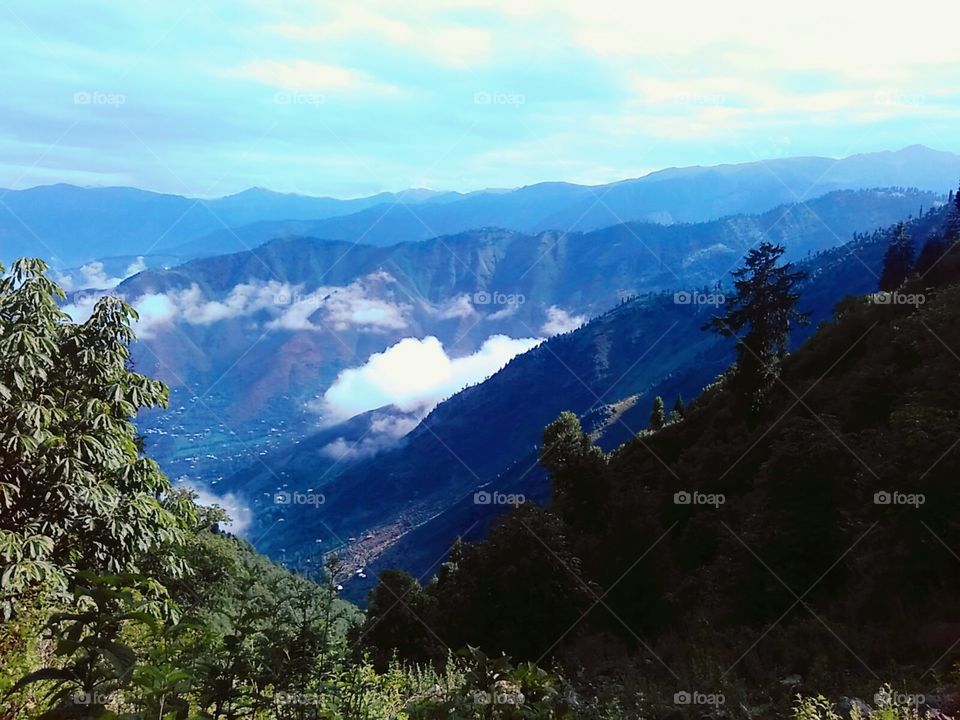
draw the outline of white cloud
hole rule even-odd
[[[321,63],[306,59],[284,60],[258,59],[228,73],[231,76],[254,80],[262,84],[285,90],[309,93],[317,93],[347,91],[361,91],[382,94],[398,94],[400,90],[397,86],[381,83],[364,73],[354,69]]]
[[[325,286],[305,293],[302,285],[292,285],[276,281],[244,283],[234,286],[223,299],[209,299],[198,285],[165,293],[148,293],[127,299],[141,316],[135,326],[140,337],[153,338],[158,331],[174,322],[203,326],[235,318],[258,316],[267,328],[293,331],[322,329],[322,325],[337,331],[353,329],[363,332],[379,332],[403,330],[408,327],[412,306],[380,298],[378,294],[392,296],[389,286],[397,282],[388,273],[379,272],[361,278],[347,286]],[[96,302],[104,293],[78,293],[64,309],[75,322],[83,322],[89,317]]]
[[[143,256],[138,256],[134,262],[127,266],[123,274],[119,276],[109,276],[102,261],[93,261],[82,266],[73,273],[56,274],[55,279],[62,288],[69,292],[85,289],[112,289],[118,285],[124,280],[146,269],[147,267]]]
[[[459,67],[472,66],[486,59],[491,54],[493,37],[489,30],[448,23],[438,23],[423,15],[402,20],[397,13],[386,14],[374,7],[363,7],[361,3],[350,3],[339,8],[337,16],[315,24],[285,23],[274,25],[270,29],[287,38],[325,44],[371,37],[426,56],[439,64]]]
[[[465,294],[460,294],[444,303],[434,311],[437,317],[442,320],[453,319],[464,319],[474,317],[477,313],[469,295]]]
[[[230,519],[225,525],[225,529],[238,536],[244,536],[249,527],[252,520],[252,512],[248,504],[239,496],[230,492],[220,495],[213,492],[203,484],[189,479],[181,479],[177,481],[176,487],[185,487],[197,494],[196,503],[204,507],[218,506],[226,512]]]
[[[546,335],[551,336],[575,330],[586,322],[586,316],[580,315],[574,315],[556,306],[550,306],[547,310],[547,318],[540,331]]]
[[[419,422],[422,416],[418,413],[384,412],[376,415],[371,421],[368,431],[358,440],[349,440],[343,437],[337,438],[322,449],[322,453],[338,461],[349,461],[371,456],[382,450],[397,444],[398,440],[412,430]]]
[[[541,339],[527,338],[514,339],[503,335],[496,335],[487,339],[475,354],[457,358],[450,357],[439,340],[432,335],[423,339],[405,338],[381,353],[373,354],[363,366],[342,371],[323,397],[322,407],[329,418],[342,420],[373,409],[393,405],[404,411],[425,413],[443,399],[474,383],[481,381],[501,368],[515,356],[528,350],[540,343]]]

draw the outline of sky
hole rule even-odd
[[[917,144],[960,152],[956,126],[960,113],[960,51],[956,39],[960,10],[958,2],[919,0],[906,6],[854,0],[812,0],[784,5],[763,0],[668,2],[541,0],[214,0],[62,3],[49,0],[0,0],[0,38],[6,59],[0,77],[0,187],[16,189],[58,181],[86,185],[127,185],[191,196],[219,196],[258,186],[289,192],[349,198],[411,187],[466,191],[489,187],[513,187],[548,180],[600,183],[638,176],[663,167],[745,161],[795,155],[840,156]]]

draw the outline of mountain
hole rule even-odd
[[[552,424],[545,462],[550,466],[554,497],[546,509],[524,503],[499,520],[483,542],[456,543],[433,581],[423,585],[400,572],[384,573],[371,598],[371,612],[361,634],[377,657],[425,658],[450,646],[467,645],[522,660],[551,658],[592,685],[615,684],[624,703],[623,717],[688,717],[675,709],[692,693],[738,699],[744,717],[784,717],[800,694],[849,692],[872,699],[871,717],[955,716],[957,700],[952,682],[938,679],[956,665],[960,625],[956,606],[960,500],[955,487],[960,464],[957,435],[960,393],[955,380],[960,359],[960,201],[946,226],[942,211],[909,227],[919,247],[940,226],[953,232],[938,239],[936,254],[923,253],[897,292],[846,296],[803,344],[779,363],[778,380],[762,393],[762,401],[733,373],[718,379],[664,427],[635,435],[609,453],[599,452],[569,415]],[[856,283],[863,274],[838,252],[833,263],[808,266]],[[795,717],[844,717],[824,702]],[[872,264],[875,248],[862,243],[848,249]],[[880,676],[897,677],[895,688],[872,695]],[[895,693],[910,698],[911,711],[891,709]],[[695,707],[689,717],[721,716]],[[395,587],[403,588],[402,602],[390,602]],[[644,713],[643,701],[658,709]]]
[[[258,221],[304,218],[315,219],[356,212],[372,206],[384,207],[392,203],[411,204],[448,201],[455,193],[434,193],[430,191],[408,191],[401,193],[383,193],[369,197],[349,200],[278,193],[259,188],[220,198],[206,199],[151,192],[129,187],[82,188],[65,183],[20,190],[5,190],[0,197],[0,256],[4,261],[23,256],[41,255],[54,267],[77,265],[104,257],[161,254],[190,255],[205,254],[197,241],[214,230],[246,225]]]
[[[499,193],[481,192],[446,203],[432,203],[414,208],[401,204],[381,205],[350,214],[307,223],[264,223],[231,231],[220,229],[197,244],[198,248],[212,247],[221,252],[296,234],[381,245],[457,233],[484,226],[497,226],[527,233],[547,231],[588,231],[630,221],[661,223],[698,223],[729,215],[761,213],[775,206],[808,200],[834,190],[900,186],[934,191],[953,186],[960,175],[960,155],[932,150],[922,146],[912,146],[899,151],[861,154],[839,160],[821,157],[797,157],[709,167],[670,168],[636,179],[595,186],[548,182]]]
[[[39,253],[57,270],[113,256],[172,255],[180,260],[248,250],[274,239],[306,236],[376,245],[421,240],[492,225],[532,235],[545,231],[587,231],[635,220],[664,224],[702,222],[729,215],[762,213],[775,206],[808,200],[834,190],[897,186],[933,191],[952,186],[960,174],[960,156],[914,145],[896,152],[869,153],[841,159],[801,157],[710,167],[671,168],[639,178],[595,186],[550,182],[509,190],[484,190],[465,194],[417,189],[347,200],[278,193],[258,187],[222,198],[204,199],[120,187],[84,188],[62,184],[4,191],[0,197],[0,260]]]
[[[696,225],[625,224],[586,233],[532,235],[491,228],[387,248],[299,238],[273,241],[253,251],[196,260],[169,270],[146,270],[116,287],[141,313],[134,357],[138,367],[165,380],[172,388],[172,411],[148,414],[141,420],[153,453],[172,476],[206,477],[222,486],[224,477],[254,462],[263,477],[249,485],[272,491],[274,459],[264,460],[324,424],[340,420],[320,402],[342,371],[363,367],[375,353],[417,351],[442,365],[441,373],[468,372],[470,382],[480,381],[510,359],[502,352],[527,349],[530,342],[573,328],[631,295],[664,289],[690,291],[713,285],[731,269],[746,248],[766,237],[785,243],[796,259],[937,202],[935,194],[897,191],[839,191],[802,205],[783,206],[758,216],[738,216]],[[312,461],[341,470],[346,464],[337,452],[353,435],[319,445]],[[74,293],[67,308],[79,317],[92,306],[96,294]],[[438,401],[460,389],[440,384]],[[376,403],[351,410],[351,414],[376,409]],[[385,428],[386,419],[377,417],[374,428]],[[373,437],[367,437],[367,450],[374,450]],[[437,384],[426,376],[419,385]],[[434,336],[442,350],[426,340]],[[393,431],[380,439],[396,440]],[[407,427],[409,417],[396,420]]]
[[[280,453],[226,480],[227,486],[248,493],[261,530],[272,529],[260,540],[260,547],[276,555],[282,547],[290,557],[339,543],[357,567],[369,566],[368,581],[354,583],[354,597],[360,597],[378,569],[396,565],[421,575],[431,570],[457,535],[484,530],[497,506],[476,507],[472,494],[479,489],[543,499],[545,493],[535,454],[542,428],[566,408],[584,416],[602,444],[612,448],[645,427],[653,395],[693,397],[731,362],[731,347],[699,329],[716,310],[716,305],[679,302],[672,291],[634,298],[576,330],[553,338],[518,357],[491,378],[441,403],[395,447],[349,465],[332,469],[321,461],[327,438],[306,438],[293,453]],[[803,309],[812,311],[815,322],[831,316],[833,305],[847,293],[865,293],[875,288],[887,242],[886,234],[876,233],[822,253],[801,263],[811,275],[803,288]],[[308,508],[275,506],[272,492],[303,492],[308,488],[324,495],[325,503]],[[921,243],[937,225],[942,213],[932,212],[913,222],[911,230]],[[590,252],[571,252],[572,257],[589,258]],[[806,334],[796,333],[798,343]]]

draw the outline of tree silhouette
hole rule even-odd
[[[791,263],[777,264],[785,251],[785,247],[764,241],[745,255],[744,265],[733,273],[736,294],[725,303],[726,311],[724,315],[715,317],[703,327],[724,336],[737,338],[737,362],[734,376],[741,390],[754,401],[760,401],[779,376],[780,362],[786,353],[791,326],[807,324],[809,314],[797,311],[799,296],[795,286],[807,276],[803,271],[793,272]]]
[[[896,227],[893,233],[884,258],[884,264],[882,274],[879,283],[879,290],[889,292],[897,289],[903,284],[913,264],[914,258],[914,251],[912,239],[907,231],[905,223],[900,222]]]

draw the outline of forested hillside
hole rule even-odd
[[[438,643],[469,643],[539,662],[551,657],[595,688],[611,688],[621,701],[637,692],[667,713],[678,691],[724,698],[762,713],[783,712],[797,691],[871,694],[883,677],[949,711],[954,701],[951,670],[960,629],[956,606],[956,548],[960,547],[957,436],[960,396],[954,381],[960,364],[960,201],[954,200],[937,233],[915,253],[900,254],[906,226],[891,234],[885,269],[898,278],[890,291],[846,299],[795,354],[783,355],[774,332],[768,361],[756,336],[772,317],[793,328],[803,316],[769,315],[773,307],[792,308],[787,270],[762,291],[738,285],[740,297],[768,298],[742,306],[752,319],[737,338],[739,361],[691,404],[651,418],[651,427],[608,454],[595,446],[573,414],[564,413],[545,430],[539,457],[553,479],[553,501],[544,509],[524,504],[503,518],[483,542],[457,544],[434,582],[423,587],[404,573],[385,572],[370,598],[371,643],[382,653],[395,649],[423,660],[438,652]],[[389,608],[384,594],[401,588],[408,599],[401,608]],[[722,328],[735,328],[736,308],[717,315]],[[421,617],[432,633],[424,633],[410,617]],[[786,304],[770,304],[774,286]]]

